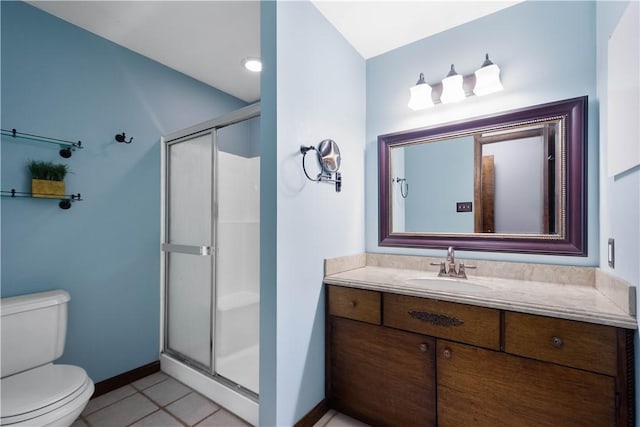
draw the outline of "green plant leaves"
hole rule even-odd
[[[37,179],[55,181],[63,181],[69,170],[69,166],[65,164],[55,164],[51,162],[37,161],[30,161],[27,166],[31,174],[32,179]]]

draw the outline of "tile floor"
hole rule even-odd
[[[368,427],[368,425],[347,416],[332,409],[331,408],[313,427]]]
[[[130,384],[90,400],[79,418],[70,427],[192,427],[248,427],[247,423],[175,379],[160,371]],[[331,409],[313,427],[367,427],[367,425]]]
[[[186,426],[211,427],[244,427],[250,425],[183,384],[160,371],[130,384],[90,400],[78,420],[73,423],[71,427],[125,427],[129,426],[142,427],[182,427]]]

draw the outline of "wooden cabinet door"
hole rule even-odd
[[[328,336],[327,393],[331,407],[375,426],[435,426],[435,342],[433,338],[333,316],[330,315]]]
[[[616,413],[615,408],[616,394],[614,378],[608,376],[484,349],[438,340],[436,354],[437,365],[438,423],[439,427],[482,426],[507,426],[600,427],[616,425]]]

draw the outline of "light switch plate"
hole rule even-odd
[[[615,241],[613,238],[609,238],[608,241],[608,264],[610,268],[614,269],[615,267]]]
[[[456,205],[456,212],[471,212],[472,210],[472,202],[457,202]]]

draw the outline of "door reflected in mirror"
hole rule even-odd
[[[586,97],[528,108],[499,115],[431,128],[379,136],[380,184],[380,245],[385,246],[444,247],[450,245],[460,248],[487,250],[512,250],[518,252],[560,253],[578,255],[586,255],[586,211],[584,205],[585,172],[584,148]]]

